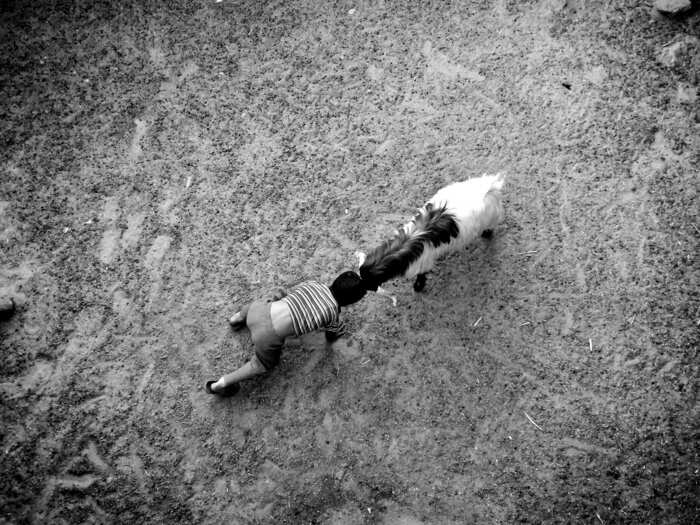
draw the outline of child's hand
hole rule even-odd
[[[238,330],[244,327],[245,325],[245,319],[241,313],[242,312],[236,312],[231,318],[230,316],[229,322],[232,327],[234,330]]]
[[[331,343],[335,341],[341,337],[346,334],[346,326],[344,322],[339,320],[337,324],[331,329],[325,331],[325,337],[327,342]]]

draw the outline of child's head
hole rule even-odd
[[[339,306],[344,306],[352,304],[362,299],[365,295],[367,291],[362,282],[362,280],[358,274],[352,271],[346,271],[338,276],[331,285],[330,289]]]

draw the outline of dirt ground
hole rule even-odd
[[[700,513],[700,412],[698,397],[700,111],[696,92],[700,77],[700,14],[670,19],[652,11],[651,2],[563,0],[436,2],[210,1],[169,1],[166,8],[143,2],[3,2],[1,30],[0,291],[17,299],[18,312],[0,326],[0,523],[320,523],[327,524],[692,523]],[[290,341],[280,366],[270,377],[248,382],[237,397],[223,400],[204,393],[204,382],[236,367],[251,354],[250,340],[225,323],[237,306],[274,287],[313,278],[326,282],[355,264],[353,251],[372,248],[445,183],[499,170],[509,175],[504,193],[507,218],[493,237],[443,261],[419,295],[406,280],[389,284],[399,306],[373,294],[345,312],[351,334],[326,352],[321,334]]]

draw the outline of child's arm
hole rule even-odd
[[[344,322],[339,317],[337,320],[331,323],[325,327],[325,338],[328,343],[332,343],[341,337],[346,334],[346,326]]]

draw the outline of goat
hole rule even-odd
[[[482,176],[451,184],[441,189],[420,209],[413,219],[395,231],[393,236],[368,253],[356,252],[359,262],[359,273],[367,289],[382,292],[381,285],[389,280],[402,276],[415,279],[413,289],[418,292],[424,289],[426,282],[426,274],[433,269],[438,259],[451,252],[463,249],[480,236],[490,238],[495,227],[503,219],[503,208],[500,194],[504,183],[504,175],[497,174]]]

